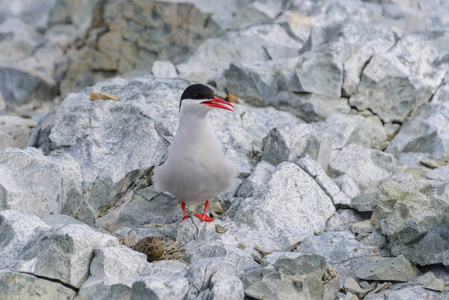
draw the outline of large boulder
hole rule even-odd
[[[407,35],[399,40],[390,50],[384,53],[374,55],[363,70],[361,82],[356,92],[350,99],[350,104],[360,110],[369,109],[376,114],[385,122],[403,122],[409,114],[423,104],[429,101],[446,74],[448,64],[445,58],[449,44],[449,31],[442,29]]]
[[[0,151],[0,209],[11,209],[20,212],[31,213],[40,217],[50,214],[57,214],[62,213],[75,216],[79,216],[79,212],[85,207],[83,201],[82,178],[79,164],[69,155],[60,153],[48,156],[45,156],[40,149],[32,148],[19,149],[17,148],[8,148]],[[89,221],[93,221],[91,217]]]

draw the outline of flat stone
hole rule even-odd
[[[420,284],[421,283],[422,284],[424,288],[437,291],[443,292],[445,288],[445,282],[442,280],[437,278],[434,273],[430,272],[428,272],[418,278]]]
[[[415,277],[419,274],[419,270],[411,264],[412,263],[402,255],[392,258],[383,259],[376,262],[367,263],[357,270],[356,273],[357,277],[362,279],[369,280],[394,281],[407,281]]]
[[[0,298],[12,300],[29,299],[47,299],[52,300],[67,299],[65,300],[74,299],[77,295],[77,291],[60,283],[51,281],[28,274],[16,272],[8,270],[0,270]]]
[[[374,201],[378,198],[378,194],[376,192],[372,192],[370,193],[366,193],[353,198],[350,204],[350,207],[355,209],[360,212],[367,212],[372,211],[372,206]]]

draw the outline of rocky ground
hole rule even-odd
[[[226,0],[171,1],[111,0],[80,1],[62,0],[0,0],[0,299],[365,299],[369,300],[418,299],[449,299],[449,174],[449,2],[442,0],[262,0],[258,1]],[[204,223],[193,217],[180,223],[182,215],[177,199],[153,189],[151,179],[153,168],[162,163],[169,141],[177,131],[179,96],[191,82],[207,83],[222,97],[236,103],[236,113],[214,111],[208,114],[227,155],[237,162],[240,171],[234,188],[213,200],[210,209],[214,222]],[[148,263],[146,255],[131,249],[140,239],[150,236],[159,238],[166,251],[162,259]],[[189,213],[201,211],[200,204],[187,207]],[[108,96],[96,101],[93,94]]]

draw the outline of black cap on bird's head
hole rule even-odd
[[[181,109],[182,101],[185,100],[197,100],[201,101],[200,104],[208,105],[209,106],[228,110],[233,111],[234,106],[230,103],[222,99],[215,96],[214,91],[210,88],[202,84],[193,84],[186,88],[183,93],[180,100],[179,109]]]

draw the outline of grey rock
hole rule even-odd
[[[2,252],[0,259],[0,269],[5,269],[15,262],[25,246],[33,239],[49,229],[50,227],[36,216],[31,214],[21,213],[11,210],[2,210],[0,213],[0,229],[2,233],[0,240],[0,245]]]
[[[449,151],[447,135],[447,130],[449,122],[449,102],[445,102],[440,104],[436,104],[430,103],[426,105],[421,109],[419,114],[408,118],[401,127],[401,129],[392,141],[386,151],[393,153],[406,152],[426,153],[430,154],[430,158],[438,159],[449,155]]]
[[[23,148],[27,146],[31,133],[31,129],[37,125],[36,121],[29,119],[22,118],[14,116],[0,116],[0,150],[8,147]]]
[[[155,61],[153,64],[152,69],[151,69],[154,76],[162,78],[173,78],[177,77],[177,72],[175,67],[171,62],[167,61]]]
[[[339,263],[343,263],[347,260],[364,256],[371,256],[378,255],[378,249],[375,247],[368,247],[357,241],[352,233],[348,231],[338,231],[336,232],[325,232],[318,236],[311,236],[302,241],[295,251],[301,253],[313,254],[318,254],[325,257],[328,261],[330,263],[334,265]]]
[[[370,220],[366,220],[364,221],[358,222],[353,224],[351,227],[351,231],[359,235],[366,235],[372,232],[373,230],[372,225],[371,227],[371,222]]]
[[[325,27],[331,24],[343,21],[352,20],[360,20],[369,23],[374,23],[381,16],[382,12],[380,7],[373,3],[369,3],[351,0],[350,1],[336,0],[330,2],[322,0],[316,1],[308,0],[306,1],[293,1],[288,10],[284,10],[281,17],[277,20],[287,22],[292,32],[300,39],[304,41],[309,37],[312,29],[319,27]]]
[[[284,124],[271,130],[263,141],[262,159],[276,166],[281,163],[287,161],[295,161],[302,155],[307,154],[313,159],[320,163],[323,168],[327,169],[330,157],[331,145],[331,137],[321,131],[316,126],[305,124]]]
[[[445,283],[443,280],[436,278],[435,274],[431,272],[428,272],[418,278],[419,282],[423,285],[424,288],[437,291],[443,292],[445,288]]]
[[[372,207],[373,203],[378,197],[377,193],[375,192],[369,192],[371,193],[366,193],[362,195],[356,197],[352,199],[350,206],[350,207],[355,209],[360,212],[367,212],[372,211]]]
[[[239,299],[243,300],[244,296],[243,285],[239,277],[242,275],[236,269],[232,263],[225,259],[215,258],[208,258],[199,260],[187,270],[187,277],[190,285],[189,294],[189,299],[197,299],[198,295],[209,295],[210,299]]]
[[[303,92],[312,93],[336,99],[340,98],[343,81],[343,68],[341,62],[336,59],[330,52],[307,52],[300,57],[300,61],[295,75],[292,80],[289,87],[292,92]]]
[[[335,214],[330,217],[326,223],[326,231],[343,231],[348,230],[350,229],[352,224],[363,220],[363,218],[355,211],[351,209],[340,209],[342,210],[338,210]]]
[[[295,164],[290,162],[279,164],[271,175],[266,180],[258,182],[253,188],[253,196],[236,202],[231,207],[229,211],[229,217],[238,224],[247,224],[250,228],[262,232],[268,236],[277,237],[278,242],[283,238],[286,247],[302,239],[301,235],[322,231],[328,218],[334,213],[335,209],[330,198],[322,189],[312,177]],[[260,168],[266,168],[262,164]]]
[[[421,265],[426,265],[439,263],[448,264],[446,252],[449,246],[447,242],[448,222],[444,213],[449,201],[447,189],[447,185],[427,185],[409,175],[405,175],[394,180],[381,185],[378,192],[378,199],[374,202],[373,209],[373,219],[377,221],[383,233],[387,236],[388,242],[388,248],[393,256],[402,254],[415,263]]]
[[[257,299],[334,299],[338,292],[338,284],[334,285],[338,280],[338,273],[328,281],[326,278],[325,273],[328,268],[327,264],[324,258],[318,255],[297,254],[296,256],[289,256],[279,253],[279,255],[273,254],[269,256],[277,256],[269,262],[265,261],[260,268],[246,274],[243,281],[246,296]],[[332,286],[331,290],[326,288]],[[302,288],[297,288],[299,284]]]
[[[147,263],[145,254],[134,251],[122,245],[120,246],[95,249],[93,258],[89,270],[90,275],[86,282],[81,287],[77,299],[110,299],[112,291],[115,298],[125,299],[130,297],[132,284],[139,278],[149,264]]]
[[[63,51],[50,42],[46,42],[43,37],[29,26],[19,19],[15,18],[8,18],[0,24],[0,32],[4,37],[0,43],[0,47],[3,51],[0,55],[0,91],[8,107],[12,108],[14,105],[28,103],[32,101],[41,101],[53,99],[57,94],[57,86],[53,74],[55,68],[63,59]]]
[[[131,291],[131,299],[142,300],[146,299],[165,300],[181,300],[186,298],[189,288],[189,284],[184,274],[179,272],[175,272],[170,274],[161,274],[150,276],[140,277],[133,283]]]
[[[369,300],[394,300],[399,299],[403,300],[426,299],[431,299],[444,300],[447,295],[441,295],[441,293],[427,290],[419,286],[414,286],[398,288],[393,289],[394,285],[392,288],[388,289],[377,294],[372,294],[367,295],[364,299]]]
[[[446,52],[449,32],[442,30],[433,30],[409,35],[399,40],[391,50],[383,54],[374,55],[363,71],[361,82],[356,92],[350,99],[350,104],[360,110],[368,108],[376,114],[385,122],[390,122],[394,121],[403,122],[412,110],[429,101],[432,95],[445,76],[447,64],[444,59]]]
[[[301,43],[290,37],[284,28],[277,24],[268,24],[266,25],[252,26],[251,28],[228,33],[225,37],[209,39],[199,46],[195,53],[190,57],[186,63],[178,64],[177,67],[181,76],[190,80],[198,82],[206,82],[217,79],[229,67],[230,63],[237,61],[241,63],[247,63],[264,60],[285,58],[297,56]]]
[[[360,76],[364,68],[374,54],[387,52],[395,43],[397,38],[394,31],[385,27],[368,23],[365,20],[361,21],[352,18],[349,20],[331,24],[325,27],[313,27],[305,48],[315,51],[322,52],[331,52],[342,65],[343,71],[343,76],[342,91],[345,96],[350,96],[356,91],[360,82]]]
[[[282,238],[275,237],[255,228],[253,228],[245,224],[236,224],[235,222],[215,220],[214,223],[219,224],[227,230],[224,234],[216,232],[214,224],[205,224],[196,219],[191,218],[181,223],[177,232],[176,241],[182,245],[190,254],[189,260],[192,265],[206,258],[212,258],[221,261],[225,259],[226,263],[231,262],[233,266],[240,271],[247,272],[258,267],[258,264],[252,256],[254,247],[259,247],[269,250],[281,249],[290,245],[290,241]],[[238,247],[239,243],[246,245],[244,249]]]
[[[390,154],[385,153],[378,150],[369,149],[355,144],[350,144],[342,149],[336,157],[329,163],[329,172],[335,177],[346,174],[354,180],[361,191],[363,191],[368,188],[375,187],[383,180],[389,177],[396,167],[396,159]]]
[[[442,166],[428,172],[426,176],[429,179],[433,180],[437,180],[445,182],[449,177],[449,166]]]
[[[44,221],[47,225],[52,226],[58,225],[77,224],[84,224],[84,223],[70,216],[62,214],[50,214],[43,217],[42,216],[42,221]]]
[[[344,174],[334,179],[334,182],[340,187],[341,191],[347,195],[352,198],[354,198],[360,195],[360,191],[357,185],[351,177],[346,174]]]
[[[51,228],[30,240],[20,252],[18,259],[11,265],[11,269],[15,271],[31,273],[37,275],[58,280],[68,285],[78,288],[84,283],[89,274],[89,265],[93,255],[93,250],[96,248],[118,245],[118,239],[109,235],[95,231],[86,225],[70,224],[68,225],[56,226]]]
[[[73,299],[77,296],[77,292],[74,290],[60,283],[51,281],[34,276],[31,274],[21,273],[8,270],[0,270],[0,298],[3,299],[17,300],[24,299],[47,299],[52,300],[67,299],[65,300]]]
[[[306,154],[305,156],[301,157],[297,160],[297,164],[312,177],[315,179],[318,184],[323,190],[332,200],[334,205],[349,205],[351,202],[351,198],[341,191],[339,187],[329,178],[321,166],[317,162],[312,159]]]
[[[272,23],[273,19],[268,16],[274,13],[276,15],[273,11],[267,16],[268,10],[264,10],[263,4],[267,4],[265,3],[256,1],[243,7],[237,11],[234,19],[233,28],[243,28],[255,24]],[[281,2],[277,4],[282,5]],[[280,9],[277,10],[280,11]]]
[[[332,147],[334,149],[341,149],[345,146],[352,143],[360,145],[368,148],[383,149],[387,138],[386,134],[381,122],[376,122],[371,118],[367,118],[357,115],[332,114],[327,117],[325,122],[319,128],[333,137]]]
[[[11,209],[21,212],[31,213],[41,217],[51,213],[62,213],[76,216],[83,205],[82,189],[81,185],[82,179],[79,165],[74,161],[72,157],[66,154],[58,154],[47,156],[44,155],[41,150],[33,148],[20,149],[14,148],[8,148],[0,152],[0,203],[2,209]]]
[[[415,277],[419,274],[419,270],[411,264],[412,263],[402,255],[392,258],[383,259],[376,262],[372,262],[365,264],[360,268],[356,272],[357,277],[362,279],[369,280],[394,281],[407,281]]]
[[[371,290],[374,288],[367,289],[363,289],[354,278],[350,277],[349,277],[345,280],[344,287],[346,291],[357,295],[357,297],[362,298]]]
[[[321,235],[317,236],[311,236],[304,239],[295,251],[300,253],[315,254],[325,257],[331,266],[337,269],[340,275],[340,286],[343,286],[344,282],[347,277],[355,277],[355,270],[368,261],[372,261],[378,257],[379,251],[377,247],[373,246],[367,246],[356,240],[353,234],[348,231],[339,231],[337,232],[325,232]]]

